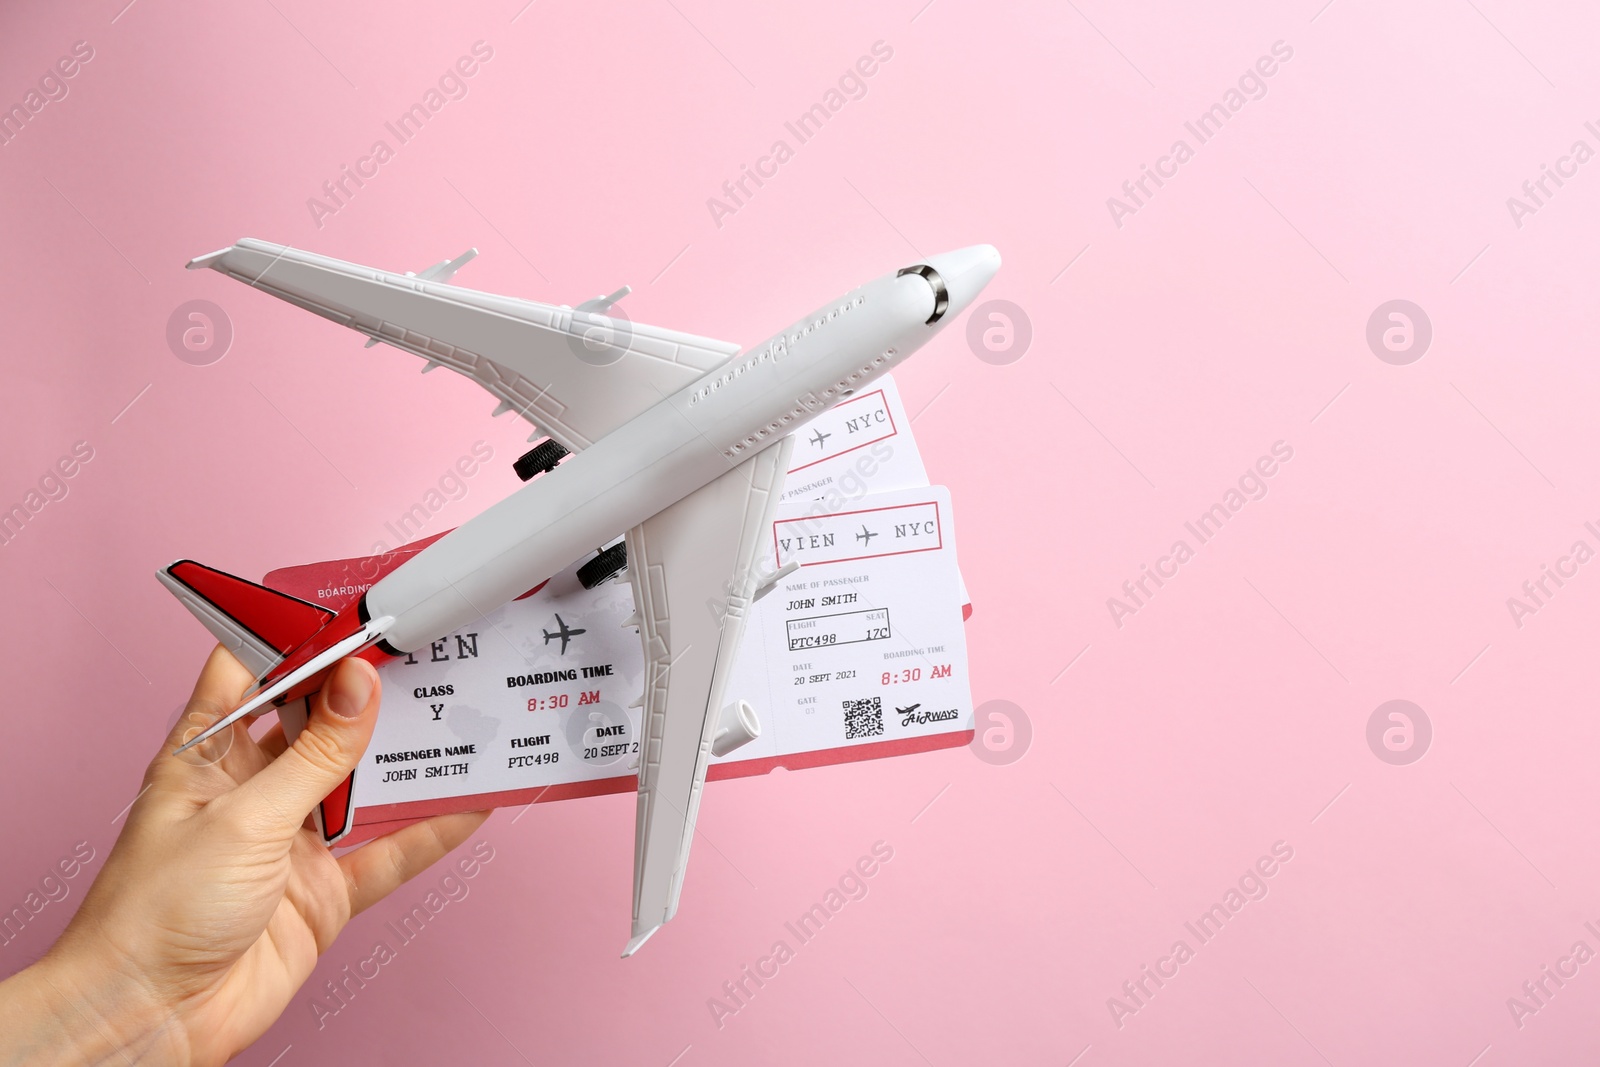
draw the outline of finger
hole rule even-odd
[[[197,698],[218,702],[230,708],[237,705],[239,698],[254,681],[254,677],[250,670],[226,648],[219,644],[213,649],[201,674],[197,680],[193,696]]]
[[[375,724],[381,688],[376,670],[362,659],[346,658],[336,665],[319,693],[310,701],[311,709],[307,724],[281,755],[241,787],[236,802],[254,810],[247,812],[288,835],[299,828],[312,809],[353,771],[370,740]]]
[[[219,645],[213,649],[197,680],[191,697],[148,768],[146,783],[177,787],[203,798],[231,784],[224,775],[194,772],[219,764],[232,750],[239,737],[237,729],[221,732],[175,759],[169,754],[177,747],[226,715],[238,702],[240,696],[253,680],[248,670],[225,648]]]
[[[269,761],[275,759],[285,751],[288,745],[283,727],[281,723],[272,725],[256,742],[257,746]]]
[[[235,736],[230,749],[217,762],[217,766],[226,773],[229,780],[225,787],[230,789],[249,780],[259,773],[286,749],[287,743],[282,726],[276,722],[267,724],[259,740],[252,739],[251,734],[256,724],[246,720],[233,724]],[[182,754],[179,758],[184,759],[198,752],[203,752],[216,739],[215,737]]]
[[[188,711],[216,708],[225,713],[237,705],[240,697],[253,680],[248,670],[225,648],[218,643],[211,651],[198,677],[186,707],[186,712],[174,726],[167,737],[168,751],[177,745],[193,724],[188,722]]]
[[[458,846],[488,818],[490,811],[437,816],[380,837],[338,858],[349,891],[352,916],[373,905]]]

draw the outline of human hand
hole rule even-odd
[[[455,848],[485,820],[487,812],[441,816],[404,828],[336,858],[311,828],[309,812],[355,768],[373,733],[381,687],[375,668],[358,659],[341,660],[315,697],[306,727],[289,746],[279,724],[254,741],[244,720],[177,757],[171,751],[234,708],[252,678],[220,645],[210,656],[182,717],[149,767],[122,833],[65,933],[41,961],[0,984],[0,1063],[143,1061],[180,1064],[220,1064],[252,1043],[274,1022],[348,920]]]

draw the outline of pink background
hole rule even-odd
[[[749,343],[858,281],[945,248],[992,241],[1006,260],[988,295],[1020,304],[1033,324],[1032,348],[1010,366],[979,361],[958,322],[899,375],[931,475],[952,488],[975,614],[968,626],[974,699],[1015,701],[1032,723],[1031,749],[1001,767],[962,751],[714,784],[680,915],[637,959],[618,961],[628,904],[633,798],[622,795],[496,814],[482,832],[496,856],[420,937],[319,1029],[310,998],[438,883],[433,871],[352,925],[278,1025],[240,1062],[961,1063],[1573,1064],[1600,1055],[1600,963],[1590,962],[1519,1028],[1506,1002],[1600,923],[1595,821],[1600,563],[1589,563],[1519,628],[1505,603],[1600,521],[1594,290],[1600,161],[1587,164],[1518,228],[1505,202],[1600,119],[1593,12],[1502,0],[1185,4],[819,3],[768,7],[690,0],[601,3],[320,4],[298,0],[209,5],[101,0],[85,5],[12,5],[0,21],[0,102],[11,103],[80,39],[95,56],[0,155],[6,378],[0,506],[10,507],[80,439],[95,456],[0,555],[6,706],[0,908],[9,909],[79,840],[103,853],[211,641],[150,576],[179,555],[249,574],[364,550],[480,438],[497,457],[434,521],[442,531],[509,492],[523,431],[475,388],[212,274],[183,272],[187,259],[250,235],[395,269],[418,269],[477,244],[463,284],[569,304],[630,282],[633,318]],[[719,1030],[707,1004],[880,839],[895,855],[854,901]],[[705,203],[881,39],[894,57],[752,200],[717,227]],[[320,230],[305,204],[480,39],[494,58]],[[1135,615],[1116,626],[1105,603],[1170,544],[1280,439],[1294,458]],[[1280,39],[1294,50],[1254,99],[1119,228],[1105,205],[1241,75]],[[195,297],[220,303],[236,331],[226,358],[202,368],[175,359],[163,335],[173,309]],[[1417,302],[1433,322],[1432,348],[1408,367],[1380,362],[1364,340],[1369,314],[1396,297]],[[1369,715],[1392,698],[1417,702],[1434,729],[1427,755],[1406,767],[1380,761],[1365,740]],[[1209,945],[1184,930],[1280,840],[1294,856]],[[1182,937],[1196,955],[1119,1029],[1106,1002]],[[82,895],[80,884],[0,951],[5,973],[42,953]]]

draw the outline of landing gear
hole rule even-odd
[[[597,556],[580,566],[576,573],[581,585],[586,589],[592,589],[614,578],[626,568],[627,562],[625,542],[620,542],[600,550]]]
[[[520,480],[525,482],[540,474],[546,473],[554,468],[568,454],[568,449],[553,439],[545,439],[516,460],[514,464],[514,470]]]

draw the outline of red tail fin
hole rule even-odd
[[[192,614],[258,677],[335,617],[332,611],[190,560],[181,560],[157,572],[157,577]]]
[[[335,618],[335,612],[190,560],[181,560],[157,572],[157,577],[210,632],[260,678]],[[351,832],[353,772],[320,805],[318,814],[323,840],[330,844]]]

